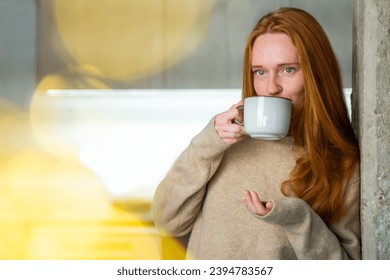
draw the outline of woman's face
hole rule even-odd
[[[304,84],[304,77],[301,67],[299,63],[297,50],[288,36],[284,33],[268,33],[258,36],[253,45],[252,64],[252,72],[254,76],[254,88],[257,95],[262,96],[277,96],[291,99],[294,108],[302,104],[303,100]]]

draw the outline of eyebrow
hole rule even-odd
[[[277,67],[292,66],[290,65],[300,66],[300,63],[296,62],[292,62],[290,63],[285,63],[277,64]],[[263,65],[252,65],[251,69],[252,68],[263,68]]]

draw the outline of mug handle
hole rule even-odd
[[[232,123],[239,125],[244,126],[244,124],[245,123],[241,122],[235,118],[232,120]],[[241,105],[236,108],[238,110],[242,110],[244,109],[244,105]]]

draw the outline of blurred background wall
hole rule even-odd
[[[27,107],[34,91],[37,83],[36,71],[37,67],[37,24],[37,6],[35,1],[29,0],[14,1],[10,0],[0,1],[0,93],[0,97],[10,101],[20,106]]]
[[[0,4],[0,96],[27,109],[36,86],[49,76],[58,76],[63,82],[56,87],[89,88],[159,88],[241,88],[241,80],[243,49],[245,40],[256,21],[260,16],[280,6],[295,6],[308,10],[319,20],[328,34],[339,59],[343,74],[345,87],[351,88],[352,30],[353,0],[309,0],[281,0],[277,1],[257,0],[207,0],[186,1],[164,0],[132,1],[99,1],[85,0],[81,1],[31,0],[2,0]]]

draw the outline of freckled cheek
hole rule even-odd
[[[293,105],[301,105],[303,103],[304,97],[304,86],[302,85],[303,86],[292,88],[291,89],[291,93],[289,98],[292,100]]]
[[[303,107],[304,97],[303,91],[301,94],[292,96],[290,99],[292,100],[292,111],[293,115],[294,115],[299,112],[300,112]]]
[[[254,81],[254,86],[255,92],[257,96],[266,96],[268,95],[266,90],[266,86],[265,83],[263,83],[259,81]]]
[[[302,94],[296,95],[290,97],[291,100],[293,105],[297,106],[302,104],[303,102],[303,92]]]

